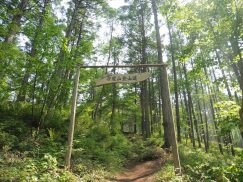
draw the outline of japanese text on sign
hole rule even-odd
[[[139,73],[129,74],[121,74],[107,75],[104,77],[100,79],[96,80],[96,84],[97,86],[106,84],[115,83],[133,83],[142,81],[146,80],[149,76],[149,73],[147,72],[143,73]]]

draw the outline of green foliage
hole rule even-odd
[[[42,105],[35,105],[34,108],[33,107],[30,103],[26,102],[19,102],[15,103],[11,102],[2,102],[4,103],[0,103],[0,115],[2,115],[0,126],[0,128],[2,124],[2,127],[6,128],[5,131],[11,132],[16,135],[21,136],[27,134],[31,135],[30,130],[26,127],[29,127],[35,130],[37,129],[40,119],[41,112],[40,114],[40,112]],[[68,124],[67,118],[69,117],[69,111],[64,109],[59,109],[61,110],[50,111],[49,113],[49,117],[45,119],[45,123],[42,125],[46,128],[50,128],[54,131],[55,129],[56,134],[60,135],[64,133],[67,130]],[[32,114],[32,109],[33,109],[34,112]]]
[[[80,158],[93,161],[93,162],[102,164],[109,168],[116,166],[118,169],[122,165],[129,152],[131,144],[129,142],[125,137],[119,134],[112,136],[108,127],[105,123],[96,124],[89,130],[87,134],[76,137],[76,138],[74,142],[74,160],[80,161]]]
[[[166,181],[175,182],[183,182],[188,181],[188,178],[184,175],[180,176],[176,176],[174,170],[173,161],[167,161],[167,162],[163,168],[160,172],[156,174],[156,181],[161,182],[168,182]]]
[[[43,181],[41,182],[50,181],[57,181],[55,182],[64,181],[77,181],[78,178],[74,175],[64,170],[59,169],[57,165],[58,164],[56,158],[49,154],[48,153],[39,159],[34,159],[27,157],[22,154],[17,154],[8,152],[3,154],[3,158],[0,159],[0,168],[1,166],[0,175],[0,180],[3,181]]]
[[[242,181],[243,179],[243,175],[242,177],[243,171],[243,166],[242,164],[243,160],[242,156],[239,156],[235,158],[229,155],[224,154],[228,156],[223,156],[215,149],[211,149],[210,153],[206,153],[200,149],[191,149],[188,147],[184,146],[180,146],[180,153],[182,164],[184,171],[184,173],[190,181],[200,180],[201,181]]]
[[[4,131],[1,131],[0,134],[0,149],[4,149],[2,148],[7,147],[11,148],[15,145],[17,141],[17,137],[8,133]]]
[[[10,119],[6,119],[0,120],[0,150],[6,147],[10,149],[15,148],[19,141],[24,140],[24,139],[28,134],[27,127],[26,129],[26,124],[21,121],[22,120],[18,120],[11,118]]]
[[[1,145],[0,154],[1,158],[0,159],[0,181],[79,181],[90,181],[103,179],[107,174],[104,167],[117,169],[125,159],[125,155],[129,150],[128,148],[129,144],[127,139],[121,135],[111,136],[109,130],[106,126],[93,127],[87,134],[87,138],[79,138],[74,142],[78,145],[82,144],[86,152],[81,154],[82,148],[78,148],[73,149],[74,163],[73,173],[68,172],[63,169],[64,163],[65,145],[66,145],[62,139],[62,134],[52,127],[46,130],[42,130],[37,133],[34,129],[32,135],[22,132],[29,130],[28,126],[23,124],[21,120],[8,119],[1,122],[0,129],[0,147]],[[92,132],[97,132],[92,139]],[[76,175],[77,175],[81,178],[79,179]],[[94,151],[90,151],[91,148]]]
[[[230,181],[234,182],[238,182],[243,180],[243,165],[242,150],[241,148],[238,156],[232,157],[231,155],[227,154],[224,156],[220,154],[215,146],[211,145],[210,152],[206,153],[201,149],[194,149],[183,144],[179,147],[182,169],[182,176],[175,176],[174,169],[173,160],[167,157],[167,160],[165,165],[163,168],[156,176],[157,181],[165,181],[182,182],[186,181],[190,182],[199,181],[219,181],[226,182]]]
[[[13,118],[10,118],[1,120],[0,125],[0,181],[77,181],[77,177],[75,175],[60,168],[61,164],[63,167],[63,158],[65,151],[64,145],[58,140],[60,136],[56,134],[54,129],[49,129],[49,135],[48,137],[47,132],[42,131],[38,133],[33,128],[31,136],[30,128],[21,120],[17,120]]]
[[[222,135],[225,135],[229,133],[234,129],[239,127],[240,125],[240,118],[239,114],[240,106],[235,103],[236,102],[230,101],[223,101],[215,104],[215,108],[217,109],[216,116],[217,119],[219,123],[220,131]]]
[[[134,136],[130,138],[130,139],[133,144],[130,152],[129,159],[130,160],[139,161],[143,161],[155,159],[159,158],[162,154],[162,150],[159,146],[160,142],[157,140],[161,140],[161,138],[159,136],[158,138],[154,137],[146,140],[145,142],[140,136],[134,135]]]

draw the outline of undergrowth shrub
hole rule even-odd
[[[81,163],[85,163],[85,161],[89,160],[89,163],[92,163],[97,166],[102,166],[110,170],[116,170],[120,168],[123,164],[126,158],[129,154],[131,144],[127,138],[120,134],[111,135],[109,127],[106,123],[98,123],[100,124],[93,125],[91,129],[85,134],[79,135],[75,137],[74,144],[74,150],[73,155],[75,166]],[[87,168],[81,165],[78,170],[79,173],[83,173],[82,169],[85,171]]]
[[[40,120],[41,115],[42,105],[38,104],[35,104],[34,108],[34,112],[32,112],[32,104],[27,102],[7,102],[3,103],[0,103],[0,121],[2,121],[6,120],[11,121],[8,126],[12,123],[16,122],[17,125],[26,125],[18,128],[37,128]],[[62,133],[66,132],[68,127],[69,121],[69,116],[70,112],[68,107],[68,109],[62,109],[58,108],[54,110],[50,110],[45,118],[45,122],[44,122],[42,127],[45,128],[52,128],[57,130],[58,131],[62,131]],[[15,132],[18,130],[14,127],[10,130],[13,130]],[[20,134],[22,135],[26,131],[22,131]]]
[[[185,182],[189,181],[188,176],[184,175],[180,175],[180,176],[175,175],[173,162],[172,160],[168,160],[166,164],[165,164],[160,172],[156,174],[156,182]]]
[[[15,147],[15,145],[17,142],[18,141],[16,136],[14,135],[12,135],[4,131],[0,131],[0,149],[2,149],[6,146],[10,147],[11,149],[14,145]]]
[[[6,146],[11,149],[17,149],[18,147],[19,142],[25,139],[28,134],[29,134],[28,129],[23,121],[19,120],[11,119],[13,118],[3,119],[4,118],[0,119],[0,150],[5,146]]]
[[[202,181],[233,181],[231,182],[243,181],[243,159],[241,156],[233,157],[231,155],[227,154],[221,155],[216,149],[212,148],[211,148],[209,153],[205,153],[202,149],[192,149],[188,147],[184,146],[180,146],[180,153],[181,161],[183,168],[184,172],[188,177],[191,181],[197,180]]]
[[[78,181],[77,177],[71,173],[62,169],[58,168],[58,163],[56,159],[56,158],[49,154],[45,154],[43,157],[34,159],[24,156],[18,156],[20,155],[13,153],[9,152],[4,154],[3,153],[3,158],[0,158],[0,181],[38,181],[42,182],[51,181],[57,182],[61,181],[65,181],[69,182],[73,181]]]
[[[101,123],[94,123],[88,131],[87,129],[87,133],[76,134],[74,142],[73,159],[73,172],[78,175],[83,179],[90,181],[102,181],[104,177],[109,174],[105,171],[114,172],[120,169],[126,162],[131,160],[138,161],[142,161],[155,159],[162,156],[161,151],[163,150],[158,147],[161,143],[155,136],[151,139],[143,140],[141,136],[135,134],[131,134],[127,137],[121,134],[112,135],[107,123]]]
[[[41,106],[36,105],[35,108],[35,112],[32,113],[32,105],[31,103],[23,102],[8,102],[6,103],[0,103],[0,119],[5,119],[14,121],[18,121],[18,124],[24,124],[29,126],[30,127],[37,127],[38,121],[38,119],[40,115],[39,111]],[[13,130],[15,130],[14,128]],[[19,122],[20,121],[22,122]]]
[[[243,181],[243,156],[242,149],[236,149],[241,151],[241,154],[239,151],[237,156],[234,157],[229,154],[225,153],[221,155],[218,150],[217,147],[212,144],[209,152],[207,153],[202,149],[195,149],[191,147],[181,144],[179,148],[182,170],[182,176],[176,176],[174,172],[174,166],[172,160],[167,162],[165,166],[163,166],[162,170],[158,173],[156,177],[159,182],[169,181],[174,182],[195,182],[193,181],[208,182],[214,181],[221,182],[239,182]]]
[[[156,159],[162,155],[162,150],[159,146],[160,144],[161,143],[155,140],[158,140],[154,138],[148,139],[144,141],[140,136],[137,136],[130,139],[133,144],[131,149],[131,153],[130,160],[139,161],[144,161],[149,160]]]

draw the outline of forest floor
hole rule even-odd
[[[138,162],[134,163],[134,162],[128,164],[123,172],[122,172],[118,174],[112,178],[107,181],[110,182],[154,182],[155,180],[155,175],[161,168],[163,164],[163,160],[161,158],[157,159],[148,161]]]

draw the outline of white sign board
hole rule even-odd
[[[143,73],[126,74],[119,74],[107,75],[104,77],[97,80],[96,81],[96,86],[105,85],[103,84],[118,83],[131,83],[140,82],[146,80],[148,77],[149,79],[149,72],[145,72]]]

